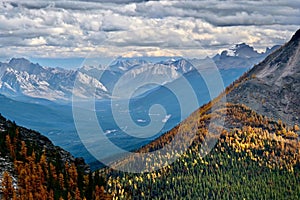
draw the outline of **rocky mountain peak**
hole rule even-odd
[[[13,66],[20,65],[30,65],[31,64],[30,61],[24,58],[13,58],[9,61],[9,65]]]
[[[289,125],[300,124],[300,107],[299,109],[300,101],[300,54],[299,35],[300,31],[298,30],[291,40],[271,54],[262,62],[254,67],[247,75],[248,79],[244,80],[227,96],[227,100],[231,102],[245,104],[256,111],[264,115],[277,119],[281,119]]]
[[[232,50],[240,50],[244,48],[251,49],[253,50],[254,48],[243,42],[243,43],[236,44],[229,48]]]
[[[299,41],[300,37],[300,28],[293,36],[291,40],[292,41]]]
[[[9,61],[8,65],[14,69],[18,71],[25,71],[31,74],[34,73],[39,73],[44,70],[42,66],[40,66],[37,62],[36,64],[32,63],[28,60],[24,58],[13,58]]]
[[[234,45],[227,50],[224,50],[221,54],[222,57],[226,56],[231,57],[242,57],[244,58],[257,57],[261,55],[252,47],[245,43],[239,43]]]
[[[261,53],[257,52],[254,48],[249,45],[245,43],[240,43],[234,45],[228,49],[223,51],[219,54],[215,55],[212,59],[216,63],[217,67],[221,69],[238,68],[248,68],[252,67],[260,62],[267,56],[271,53],[275,51],[280,46],[276,45],[271,48],[267,48],[265,52]]]

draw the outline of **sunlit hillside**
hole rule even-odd
[[[300,145],[296,131],[299,131],[299,126],[288,127],[280,121],[275,121],[256,113],[244,105],[226,104],[212,113],[206,113],[192,116],[186,121],[198,121],[199,126],[196,139],[188,150],[178,159],[172,164],[154,172],[141,174],[137,174],[123,173],[110,170],[106,171],[108,183],[106,189],[112,196],[125,199],[174,199],[180,196],[189,199],[199,198],[202,199],[226,199],[231,198],[244,199],[297,199],[300,194]],[[219,130],[221,135],[217,143],[210,153],[204,157],[200,156],[202,142],[209,136],[206,124],[211,120],[225,114],[226,116],[225,127],[214,130]],[[156,141],[146,146],[141,151],[152,151],[168,141],[173,137],[172,130]],[[131,162],[127,160],[120,162],[124,165]],[[197,112],[201,114],[201,109]]]
[[[269,56],[261,63],[245,74],[233,83],[218,97],[199,109],[173,129],[137,151],[142,153],[152,152],[164,148],[168,148],[165,154],[144,156],[134,155],[115,163],[116,168],[127,169],[135,168],[137,164],[146,163],[145,173],[138,174],[121,172],[108,169],[101,172],[106,175],[107,186],[106,190],[114,199],[175,199],[179,197],[187,199],[298,199],[300,195],[300,156],[299,125],[296,120],[281,120],[279,116],[283,109],[288,107],[290,113],[298,113],[297,100],[299,95],[288,89],[297,86],[297,72],[298,68],[299,40],[299,30],[289,42]],[[281,93],[296,97],[291,99],[291,106],[281,104]],[[173,163],[164,165],[164,163],[175,156],[179,157]],[[260,92],[264,99],[253,95],[251,91]],[[264,114],[257,112],[243,104],[243,101]],[[267,102],[265,109],[261,110],[256,107]],[[157,166],[165,166],[159,170],[151,171]],[[230,97],[229,102],[225,102],[226,95]],[[229,103],[236,98],[239,103]],[[288,83],[282,84],[287,80],[293,80]],[[173,140],[177,140],[175,144],[171,144]],[[270,86],[268,80],[272,80]],[[288,111],[284,111],[286,117]],[[288,126],[284,121],[289,122]],[[271,117],[276,115],[276,119]]]

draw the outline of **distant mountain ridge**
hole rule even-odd
[[[252,47],[244,43],[240,43],[233,46],[227,50],[225,50],[213,57],[214,62],[216,63],[217,67],[221,69],[236,68],[249,68],[263,60],[264,58],[274,51],[280,47],[279,45],[276,45],[271,48],[266,48],[265,52],[261,53],[259,53]]]
[[[94,89],[96,89],[95,99],[104,99],[111,98],[113,89],[118,80],[125,74],[124,81],[122,85],[124,94],[136,89],[135,85],[141,84],[145,81],[153,77],[161,84],[165,84],[174,81],[183,74],[190,72],[193,68],[188,59],[180,58],[167,59],[159,62],[153,61],[148,61],[141,58],[125,59],[127,58],[118,59],[106,69],[100,68],[96,66],[85,66],[76,70],[70,70],[58,68],[43,67],[37,63],[35,64],[24,58],[13,58],[7,63],[0,63],[0,93],[10,97],[24,98],[26,102],[31,98],[37,98],[46,99],[52,101],[70,101],[73,95],[77,96],[83,99],[89,98],[94,96]],[[249,68],[260,61],[277,47],[267,48],[265,53],[259,53],[247,44],[244,43],[235,45],[231,48],[217,55],[212,58],[218,68],[222,69],[237,68]],[[146,92],[155,86],[147,86],[138,93]],[[79,87],[73,90],[75,80],[77,80]],[[199,59],[199,61],[205,62],[205,59]],[[99,81],[99,74],[103,75]]]

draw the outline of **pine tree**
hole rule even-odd
[[[2,186],[3,198],[5,200],[11,199],[14,195],[14,191],[12,178],[8,172],[6,170],[3,174],[2,182]]]

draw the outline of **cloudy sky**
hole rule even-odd
[[[279,1],[262,0],[256,1],[241,0],[237,1],[229,0],[217,1],[213,0],[185,1],[160,1],[120,0],[64,1],[60,0],[54,1],[34,0],[36,1],[0,1],[0,53],[2,58],[19,57],[72,58],[76,57],[121,56],[178,56],[201,57],[214,54],[236,43],[245,42],[253,46],[260,51],[268,47],[286,42],[300,26],[300,0]]]

